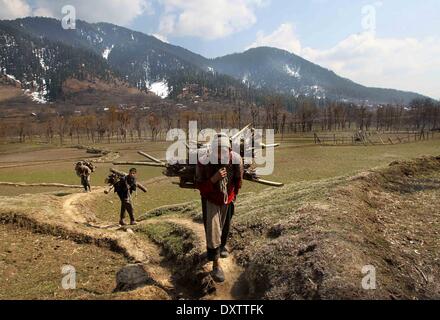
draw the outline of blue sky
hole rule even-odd
[[[362,8],[366,5],[378,3],[374,1],[331,0],[273,0],[254,9],[257,21],[252,25],[228,36],[211,40],[190,36],[177,36],[169,35],[167,38],[169,42],[180,45],[208,57],[216,57],[230,53],[243,51],[247,45],[254,41],[257,32],[269,33],[277,29],[281,23],[292,23],[296,28],[298,37],[304,45],[320,49],[324,49],[334,45],[351,34],[362,32]],[[426,0],[422,1],[410,0],[382,0],[377,8],[377,35],[385,37],[421,37],[433,35],[440,35],[440,0]],[[153,6],[155,15],[144,14],[136,18],[130,25],[134,29],[151,34],[157,34],[161,15],[164,10],[160,2],[154,1]],[[216,1],[211,1],[214,7]]]
[[[92,22],[103,21],[110,22],[153,35],[173,44],[179,45],[208,57],[215,57],[244,50],[251,47],[266,45],[282,48],[328,68],[343,76],[369,86],[386,87],[420,92],[435,98],[440,99],[440,18],[440,0],[372,0],[164,0],[0,0],[0,18],[14,18],[31,15],[61,17],[61,7],[66,4],[74,5],[77,10],[77,18]]]

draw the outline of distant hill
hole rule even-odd
[[[271,89],[280,93],[291,94],[295,96],[312,96],[320,99],[327,98],[335,100],[346,100],[358,102],[385,103],[408,103],[415,98],[419,98],[422,96],[415,93],[388,89],[371,88],[360,85],[348,79],[340,77],[333,72],[310,62],[296,55],[283,50],[267,47],[260,47],[241,53],[226,56],[212,60],[212,67],[218,72],[230,75],[253,87]]]
[[[60,96],[62,92],[62,85],[65,80],[69,78],[74,78],[82,80],[94,77],[109,81],[117,77],[105,61],[95,53],[82,47],[75,47],[40,36],[36,36],[26,30],[20,22],[17,21],[13,22],[0,22],[0,73],[21,83],[22,88],[31,91],[35,100],[43,102],[47,100],[54,100]]]
[[[152,91],[164,98],[177,96],[188,83],[195,83],[207,88],[216,93],[228,91],[231,87],[238,91],[255,90],[261,92],[273,92],[293,97],[305,96],[317,99],[333,99],[367,103],[409,103],[412,99],[423,97],[415,93],[387,89],[369,88],[355,83],[289,52],[273,48],[263,47],[214,59],[208,59],[183,48],[163,42],[152,36],[107,23],[92,24],[82,21],[77,21],[77,28],[73,30],[64,30],[58,20],[47,18],[26,18],[10,21],[0,21],[0,73],[14,77],[22,83],[23,88],[34,92],[34,98],[42,101],[49,100],[53,101],[63,96],[63,83],[68,79],[89,80],[94,78],[114,84],[125,82],[131,86],[142,91]]]

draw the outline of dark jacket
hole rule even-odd
[[[131,194],[135,191],[136,191],[137,185],[136,178],[135,178],[128,175],[120,179],[118,183],[115,186],[115,191],[121,199],[128,199]]]

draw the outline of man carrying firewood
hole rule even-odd
[[[85,192],[91,192],[90,177],[95,168],[91,163],[85,161],[81,161],[76,164],[75,169],[76,173],[81,179],[81,183],[85,190]]]
[[[119,224],[122,226],[127,225],[124,221],[126,212],[128,212],[130,219],[130,225],[136,225],[134,214],[134,210],[133,206],[132,195],[137,189],[137,185],[136,178],[137,171],[135,168],[131,168],[128,175],[121,177],[114,187],[115,191],[118,195],[121,201],[120,219]]]
[[[231,220],[234,213],[234,202],[242,184],[243,176],[243,162],[240,155],[232,151],[230,139],[226,134],[219,134],[213,140],[211,144],[210,153],[201,158],[196,170],[196,183],[201,195],[202,203],[203,217],[206,237],[208,260],[213,262],[212,276],[216,282],[225,282],[225,276],[220,262],[220,258],[228,258],[228,252],[226,246],[229,234]]]

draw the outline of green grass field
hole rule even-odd
[[[298,146],[297,140],[300,136],[285,137],[281,145],[276,151],[275,173],[267,179],[284,182],[286,184],[324,179],[351,174],[376,167],[384,166],[395,160],[409,159],[425,155],[440,155],[440,140],[436,139],[414,143],[409,143],[390,145],[362,146],[320,146],[314,145]],[[50,145],[12,144],[7,149],[7,145],[0,145],[0,182],[25,182],[29,183],[50,182],[57,182],[67,184],[79,184],[79,180],[73,169],[75,161],[92,156],[84,151],[70,148],[62,148]],[[148,194],[139,193],[135,201],[138,215],[157,207],[170,204],[175,204],[198,199],[198,192],[194,190],[184,190],[173,184],[176,180],[166,178],[162,179],[162,168],[138,167],[138,179],[145,184],[149,190]],[[96,145],[121,153],[120,161],[133,160],[140,161],[145,160],[137,154],[137,150],[142,150],[149,153],[158,158],[164,158],[166,149],[169,144],[165,142],[147,143],[110,144]],[[117,195],[113,194],[107,195],[102,194],[97,204],[97,215],[107,221],[116,219],[119,206]],[[73,190],[61,190],[54,188],[28,187],[24,188],[0,186],[0,194],[10,196],[28,193],[55,192],[65,192]],[[108,163],[98,164],[97,172],[92,176],[92,184],[96,186],[104,186],[104,180],[113,164]],[[260,192],[268,187],[245,181],[243,192]],[[129,167],[120,166],[118,169],[127,171]]]

